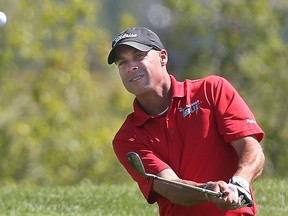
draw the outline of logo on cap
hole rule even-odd
[[[128,33],[129,34],[125,33],[119,36],[115,39],[114,40],[113,46],[115,46],[121,39],[128,38],[134,38],[138,37],[138,34]]]

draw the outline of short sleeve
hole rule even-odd
[[[226,79],[220,77],[216,77],[219,79],[215,79],[215,75],[213,82],[207,83],[207,94],[207,98],[210,98],[214,110],[216,122],[219,131],[221,135],[223,135],[225,141],[230,142],[244,137],[253,135],[260,142],[263,138],[264,134],[262,130],[258,124],[252,112],[248,106],[236,90]]]

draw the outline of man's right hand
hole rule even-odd
[[[236,186],[231,184],[227,184],[226,182],[222,181],[219,181],[215,182],[209,182],[207,186],[208,189],[218,192],[220,192],[224,195],[222,197],[218,197],[209,195],[211,202],[219,208],[225,210],[234,210],[242,207],[242,197],[240,197]]]

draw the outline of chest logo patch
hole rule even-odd
[[[182,112],[184,118],[191,114],[195,112],[199,109],[200,103],[198,99],[197,101],[196,101],[193,103],[189,105],[188,106],[187,104],[185,108],[179,108],[179,111]]]

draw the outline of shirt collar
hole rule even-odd
[[[152,116],[150,115],[145,112],[144,112],[136,98],[135,97],[133,104],[134,110],[133,117],[133,121],[132,121],[135,126],[140,126],[150,119],[156,118],[158,117]],[[178,82],[175,78],[174,76],[170,75],[172,92],[172,98],[179,97],[184,97],[185,95],[184,86],[183,82]]]
[[[172,98],[179,97],[184,97],[185,95],[185,87],[183,82],[180,82],[176,80],[174,76],[170,75],[171,82],[172,94]]]

